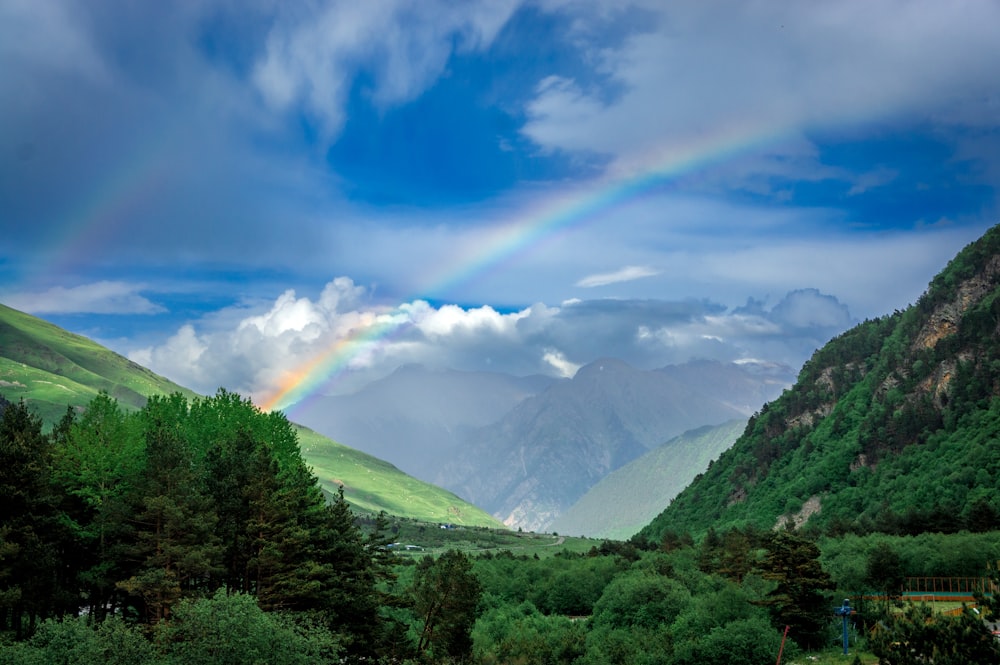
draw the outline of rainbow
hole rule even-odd
[[[688,175],[770,143],[778,138],[778,133],[747,127],[734,127],[726,131],[692,140],[685,144],[651,152],[635,166],[599,183],[587,192],[550,199],[519,216],[495,227],[483,242],[457,253],[454,262],[439,268],[415,298],[425,294],[446,295],[454,286],[465,283],[489,271],[498,269],[515,257],[606,212]],[[359,328],[286,374],[278,389],[260,405],[264,410],[287,409],[307,397],[341,372],[360,354],[371,350],[373,345],[396,334],[402,327],[411,323],[409,317],[404,314],[368,328]]]
[[[51,231],[51,238],[59,241],[50,243],[47,256],[41,257],[25,270],[20,279],[23,288],[30,289],[53,275],[69,273],[74,269],[74,263],[84,257],[100,254],[101,249],[114,234],[120,232],[148,202],[165,189],[173,164],[168,153],[174,137],[169,127],[149,133],[150,139],[133,145],[124,158],[115,164],[111,174],[102,178],[98,186],[85,188],[86,194],[70,202]]]
[[[349,332],[324,350],[292,370],[284,374],[279,381],[277,390],[258,405],[264,411],[286,408],[297,403],[327,383],[333,377],[347,369],[351,362],[374,350],[380,341],[404,330],[411,323],[406,319],[397,315],[381,315],[352,328]]]

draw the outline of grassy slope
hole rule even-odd
[[[92,341],[22,312],[0,305],[0,392],[10,400],[24,399],[50,425],[65,413],[67,406],[79,407],[87,403],[101,391],[105,391],[125,407],[132,409],[141,408],[149,395],[179,392],[190,398],[194,393],[107,349]]]
[[[389,463],[333,441],[307,428],[298,427],[298,435],[303,455],[326,491],[333,492],[342,484],[348,501],[358,510],[364,512],[377,512],[382,509],[389,514],[428,521],[471,526],[500,527],[499,521],[481,509],[464,501],[450,492],[407,475]]]
[[[715,427],[705,427],[682,434],[603,478],[552,525],[552,530],[562,534],[584,534],[588,536],[618,539],[628,539],[657,516],[672,499],[741,435],[747,421],[735,420]]]
[[[50,426],[62,418],[68,406],[81,409],[103,390],[116,399],[127,411],[142,408],[149,395],[179,392],[191,400],[196,394],[107,349],[92,341],[37,318],[0,304],[0,394],[12,401],[23,399]],[[326,491],[334,492],[339,484],[344,486],[346,499],[360,512],[383,510],[392,515],[434,522],[447,522],[470,526],[501,527],[496,519],[445,490],[410,477],[388,463],[337,443],[311,430],[299,428],[299,438],[304,457],[311,466]]]

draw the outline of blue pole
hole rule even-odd
[[[852,611],[852,609],[849,604],[849,599],[844,599],[843,606],[837,609],[836,613],[842,615],[843,633],[843,654],[848,655],[849,648],[848,619]]]

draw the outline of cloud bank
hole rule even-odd
[[[797,367],[819,346],[854,323],[845,305],[814,289],[791,292],[772,305],[754,300],[735,310],[707,301],[602,300],[570,301],[554,306],[539,304],[505,313],[488,306],[466,308],[453,305],[434,306],[419,299],[392,308],[370,304],[370,292],[344,276],[328,283],[316,300],[286,291],[266,309],[230,319],[227,325],[184,325],[164,343],[131,351],[129,358],[200,392],[212,392],[221,385],[248,394],[262,404],[278,392],[290,368],[304,367],[345,340],[365,338],[367,331],[389,324],[391,331],[354,348],[336,372],[318,385],[320,390],[332,393],[348,392],[407,363],[467,370],[494,370],[520,375],[539,373],[569,377],[583,364],[605,356],[619,357],[639,367],[654,368],[700,358],[727,361],[765,360]]]

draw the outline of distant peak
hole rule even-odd
[[[612,372],[635,371],[635,368],[623,360],[609,357],[596,360],[580,368],[574,378],[577,379],[586,377],[604,372]]]

